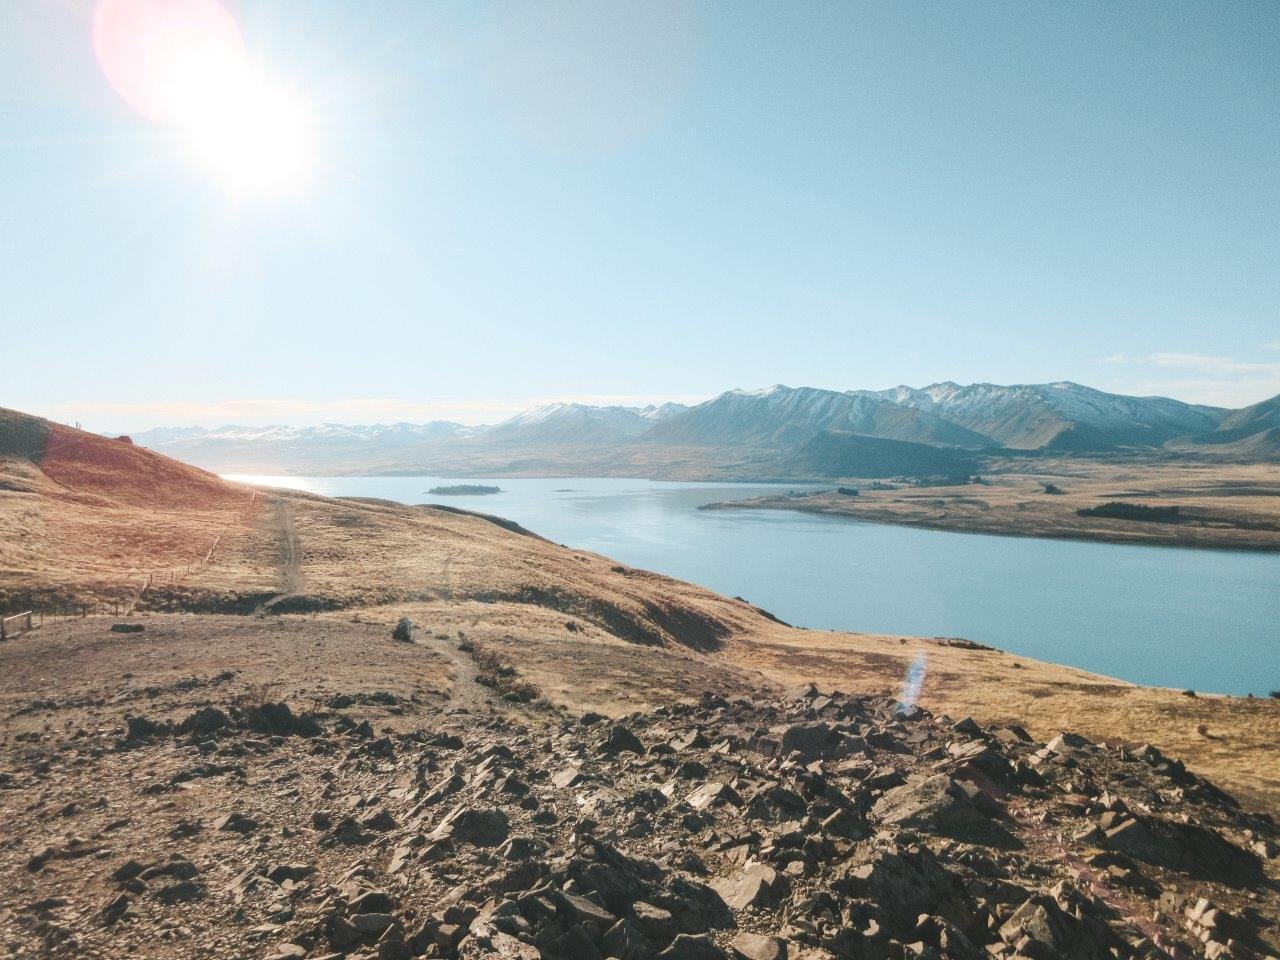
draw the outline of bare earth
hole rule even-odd
[[[220,532],[223,536],[208,565],[142,593],[139,610],[220,613],[310,613],[346,620],[357,615],[389,625],[401,612],[446,631],[467,630],[504,649],[559,704],[611,713],[697,695],[703,688],[740,689],[745,683],[815,681],[853,691],[896,693],[919,650],[930,660],[921,703],[930,709],[1004,723],[1014,718],[1043,739],[1065,729],[1132,744],[1153,743],[1257,805],[1280,810],[1280,701],[1209,696],[1194,698],[993,651],[952,648],[916,638],[800,630],[783,625],[745,602],[724,598],[705,589],[556,545],[507,523],[463,512],[366,500],[336,500],[296,492],[254,492],[162,457],[51,425],[55,436],[44,459],[0,456],[0,523],[6,528],[0,560],[0,597],[16,610],[31,598],[72,596],[98,603],[99,611],[137,596],[140,571],[196,562]],[[1280,498],[1257,495],[1228,496],[1220,492],[1211,509],[1230,501],[1256,511],[1280,502]],[[1108,492],[1136,488],[1138,477],[1112,472],[1089,481]],[[1249,471],[1229,478],[1236,488],[1263,485],[1268,474]],[[915,491],[887,491],[846,500],[889,503]],[[1055,475],[1065,490],[1084,490],[1084,479]],[[1031,481],[1012,477],[1008,487],[973,488],[1013,493]],[[1195,489],[1194,473],[1176,474],[1181,489]],[[209,649],[210,670],[224,653]],[[1070,492],[1052,502],[1087,496]]]
[[[513,635],[535,625],[512,610],[484,616],[482,633],[444,629],[449,607],[407,607],[421,618],[412,643],[393,643],[388,626],[355,614],[241,616],[142,613],[140,633],[111,633],[111,617],[53,621],[7,645],[0,695],[0,815],[12,829],[0,837],[0,945],[11,957],[359,958],[755,958],[751,950],[782,947],[790,960],[902,957],[905,942],[929,944],[937,957],[1183,957],[1205,936],[1214,956],[1266,957],[1280,938],[1280,831],[1270,819],[1251,814],[1159,753],[1062,738],[1045,747],[1019,730],[896,711],[894,700],[778,690],[712,660],[599,638],[568,643],[566,673],[496,662],[528,650]],[[583,713],[572,685],[607,675],[594,691],[605,705],[647,683],[643,696],[689,701],[608,723]],[[558,677],[575,711],[504,693],[504,677]],[[814,901],[849,902],[848,923],[810,924]]]
[[[0,644],[0,821],[14,827],[0,835],[0,946],[14,956],[446,956],[646,956],[644,936],[625,947],[591,927],[589,950],[568,951],[565,912],[605,907],[538,905],[543,880],[590,892],[603,861],[651,876],[649,896],[682,910],[701,866],[684,856],[692,841],[717,877],[763,864],[803,892],[794,906],[744,899],[732,917],[681,919],[700,946],[646,926],[667,957],[721,956],[737,929],[815,946],[795,957],[899,956],[912,937],[959,958],[959,927],[1012,958],[1031,928],[1053,941],[1051,956],[1176,956],[1176,944],[1232,941],[1235,956],[1264,956],[1280,933],[1280,848],[1271,814],[1280,809],[1280,701],[1184,696],[992,651],[915,638],[792,629],[747,603],[547,541],[508,522],[456,510],[245,488],[132,447],[8,413],[0,428],[0,599],[9,609],[84,604],[88,616],[38,616],[36,629]],[[961,874],[974,902],[949,906],[940,887],[907,916],[894,915],[891,887],[869,891],[893,932],[884,953],[856,953],[838,924],[880,944],[871,913],[812,927],[817,891],[850,891],[933,855]],[[442,842],[438,786],[452,782],[557,848],[553,859]],[[746,833],[733,799],[703,817],[687,805],[598,824],[632,802],[662,808],[652,791],[671,776],[775,799],[784,780],[807,795],[808,813],[780,813]],[[985,867],[986,848],[934,837],[927,852],[893,811],[940,803],[967,822],[997,815],[1019,854]],[[815,722],[839,741],[838,754],[770,756],[769,724]],[[597,732],[580,733],[576,718],[595,710],[644,735],[643,759],[613,763]],[[895,711],[907,666],[922,653],[930,664],[919,703],[939,719]],[[1083,942],[1033,926],[1054,909],[1106,918]],[[590,838],[596,829],[620,838],[625,830],[656,866],[624,866]],[[986,896],[992,869],[1054,901]],[[782,690],[810,681],[857,697],[782,696]],[[1097,745],[1042,747],[1065,729],[1080,732]],[[586,788],[550,782],[567,765],[585,769]],[[1133,838],[1146,829],[1175,837],[1154,853]],[[403,616],[414,622],[413,643],[392,643],[390,629]],[[830,821],[835,784],[857,818]],[[598,861],[590,878],[568,882],[585,849]],[[521,919],[498,913],[503,886],[518,901]],[[1222,909],[1222,921],[1195,912],[1200,897]],[[1010,782],[995,785],[974,764],[989,764]],[[653,919],[626,900],[627,923]],[[966,801],[962,782],[989,792]],[[865,859],[867,873],[836,879]],[[915,930],[917,912],[941,918]]]

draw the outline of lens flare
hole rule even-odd
[[[232,14],[218,0],[101,0],[95,11],[93,33],[95,53],[106,78],[125,101],[146,118],[174,129],[191,155],[232,190],[281,191],[301,184],[312,150],[307,112],[298,99],[251,64],[240,28]]]
[[[920,652],[909,666],[904,677],[903,685],[898,700],[897,712],[902,715],[914,713],[926,674],[927,664],[925,655]]]

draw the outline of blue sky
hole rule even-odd
[[[1108,389],[1240,406],[1280,392],[1280,21],[1272,3],[644,3],[383,3],[286,0],[233,4],[250,58],[304,102],[312,140],[298,188],[250,195],[232,192],[180,146],[172,128],[138,115],[102,76],[90,37],[94,3],[12,0],[0,6],[0,287],[5,367],[0,404],[112,430],[178,423],[369,421],[442,417],[485,423],[547,398],[616,402],[706,398],[724,389],[784,383],[846,389],[940,380],[1018,382],[1071,379]]]

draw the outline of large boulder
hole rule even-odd
[[[805,761],[841,758],[860,751],[863,745],[858,739],[850,736],[831,723],[819,722],[789,724],[779,732],[779,753],[785,757],[797,751]]]
[[[510,828],[509,820],[506,813],[500,809],[473,807],[463,804],[453,809],[441,822],[432,835],[433,839],[448,839],[455,843],[466,843],[479,847],[498,846],[507,840]]]
[[[1062,910],[1052,896],[1038,895],[1023,902],[999,929],[1000,938],[1011,944],[1023,943],[1022,952],[1032,956],[1060,956],[1090,960],[1104,960],[1112,956],[1111,949],[1120,945],[1105,923],[1090,917],[1076,918]],[[1029,949],[1023,938],[1029,938],[1031,944]]]
[[[733,877],[713,882],[712,886],[721,896],[727,905],[739,911],[752,907],[766,907],[775,905],[790,892],[790,885],[786,878],[771,867],[762,863],[751,863]]]
[[[928,833],[939,834],[972,842],[1004,847],[1018,846],[1017,841],[1007,830],[993,820],[987,811],[994,811],[994,803],[985,797],[976,801],[964,787],[943,773],[914,779],[885,793],[872,807],[872,816],[882,824]]]
[[[1185,872],[1200,879],[1216,881],[1234,887],[1250,886],[1259,882],[1264,875],[1260,861],[1254,853],[1232,844],[1210,828],[1192,823],[1180,823],[1156,816],[1144,817],[1128,816],[1105,831],[1105,844],[1107,848],[1139,861]]]
[[[848,864],[832,885],[834,892],[871,901],[880,905],[885,926],[891,935],[902,936],[913,930],[920,914],[933,914],[943,917],[965,931],[975,930],[975,916],[960,878],[946,870],[926,848],[911,852],[882,848],[871,848],[860,852],[852,863]]]

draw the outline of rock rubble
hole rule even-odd
[[[5,745],[0,798],[11,829],[0,844],[0,876],[15,878],[0,914],[0,949],[13,956],[348,958],[510,958],[514,960],[865,960],[1029,958],[1265,957],[1277,954],[1277,827],[1151,748],[1112,747],[1065,733],[1042,745],[1018,728],[988,729],[896,703],[806,688],[731,702],[718,696],[619,718],[439,711],[408,732],[382,730],[350,711],[370,698],[334,697],[335,704],[207,703],[174,722],[131,714],[116,731]],[[101,797],[72,785],[101,783]]]

